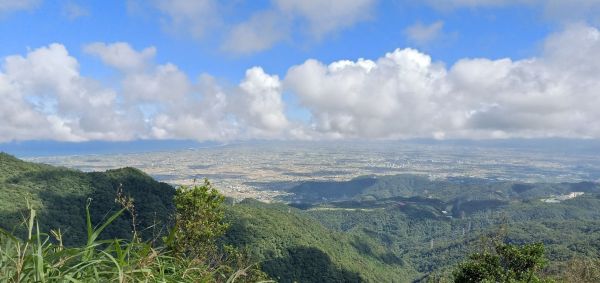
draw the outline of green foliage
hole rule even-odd
[[[81,246],[64,246],[63,241],[65,237],[59,229],[51,231],[51,236],[40,232],[35,209],[30,208],[26,221],[27,238],[23,240],[0,228],[0,282],[228,282],[267,282],[267,275],[261,271],[257,267],[244,261],[244,255],[233,248],[227,247],[221,256],[223,260],[215,261],[216,258],[204,259],[181,254],[167,246],[156,246],[151,242],[143,242],[135,237],[129,241],[119,239],[99,240],[101,233],[129,208],[125,207],[109,216],[104,223],[94,226],[92,222],[88,203],[86,210],[87,241]],[[217,247],[204,246],[215,251]]]
[[[226,199],[215,190],[208,180],[204,180],[204,185],[191,187],[183,186],[178,188],[174,197],[175,209],[175,225],[171,237],[172,248],[177,252],[192,257],[199,257],[209,255],[215,252],[213,248],[217,239],[224,234],[229,225],[223,221],[224,217],[224,212],[223,203]]]
[[[391,282],[438,278],[438,282],[452,278],[452,269],[478,247],[478,238],[506,224],[506,238],[514,243],[521,244],[541,241],[546,245],[553,266],[576,255],[600,256],[599,238],[593,234],[600,225],[600,199],[594,193],[597,188],[596,184],[588,184],[586,195],[558,204],[548,204],[535,200],[514,200],[514,194],[539,194],[544,188],[551,191],[568,192],[573,184],[531,184],[513,187],[510,183],[477,181],[452,183],[437,181],[433,183],[424,179],[402,178],[408,182],[401,186],[437,184],[426,189],[430,195],[447,194],[446,200],[419,196],[416,190],[406,196],[395,196],[383,198],[371,198],[322,203],[309,203],[301,210],[280,204],[265,204],[247,199],[228,208],[227,217],[233,226],[225,235],[225,242],[247,250],[253,262],[261,262],[261,269],[277,280],[293,280],[305,282],[319,281],[317,274],[336,274],[351,281],[355,273],[361,280],[375,282]],[[485,192],[476,194],[482,199],[463,198],[460,194],[458,199],[447,199],[451,195],[459,195],[454,190],[463,190],[462,184],[472,192],[479,186]],[[297,259],[311,257],[325,262],[320,269]],[[305,193],[311,193],[310,198],[323,201],[311,187],[304,186]],[[490,194],[491,190],[504,190],[509,198],[497,198],[501,193]],[[375,195],[375,189],[371,185],[369,192]],[[388,185],[393,185],[393,180],[388,178]],[[332,185],[328,187],[338,189]]]
[[[223,241],[248,251],[251,260],[261,263],[261,267],[270,277],[282,282],[355,282],[359,281],[378,282],[407,282],[417,274],[413,269],[403,264],[402,259],[397,258],[369,236],[361,235],[351,235],[326,228],[314,218],[300,210],[281,204],[267,204],[252,200],[245,200],[240,203],[227,207],[227,220],[233,224],[225,235]]]
[[[174,206],[172,201],[175,189],[167,184],[158,182],[139,170],[132,168],[126,168],[101,172],[86,173],[74,170],[22,161],[4,153],[0,153],[0,224],[0,228],[9,231],[14,231],[19,237],[24,237],[26,232],[20,224],[22,220],[22,215],[27,213],[25,200],[29,199],[33,208],[37,210],[41,231],[60,229],[69,235],[65,240],[65,245],[76,245],[85,243],[87,239],[85,218],[80,217],[85,214],[86,199],[93,199],[90,207],[92,223],[103,222],[108,215],[121,209],[120,204],[114,201],[118,190],[125,197],[132,199],[135,203],[135,209],[121,214],[100,236],[105,239],[120,238],[131,239],[136,226],[143,228],[138,231],[138,236],[146,240],[156,239],[168,231]]]
[[[468,261],[460,264],[458,268],[454,273],[454,282],[550,282],[540,278],[539,272],[548,263],[544,256],[544,245],[540,243],[530,244],[519,247],[515,245],[496,243],[493,252],[476,253],[471,255]]]
[[[584,258],[578,257],[570,260],[566,263],[560,267],[559,275],[557,277],[560,282],[568,282],[589,283],[600,282],[600,259],[596,258]]]
[[[120,210],[112,215],[101,225],[94,227],[91,222],[91,217],[87,213],[88,238],[85,245],[68,247],[63,245],[64,235],[58,230],[52,231],[51,236],[40,232],[35,210],[30,208],[26,221],[27,238],[22,240],[3,230],[0,230],[0,282],[163,282],[212,282],[216,278],[222,277],[218,270],[212,269],[205,264],[192,263],[186,259],[173,256],[169,251],[162,247],[153,247],[149,242],[127,241],[116,239],[99,241],[98,237],[104,229],[122,214],[125,210]]]
[[[137,281],[174,281],[179,276],[195,282],[260,281],[270,277],[282,282],[358,282],[404,282],[414,280],[441,282],[452,279],[456,266],[465,267],[462,274],[495,281],[510,277],[514,282],[553,277],[562,282],[598,282],[600,250],[600,186],[596,183],[527,184],[466,178],[436,180],[410,175],[363,177],[347,182],[309,182],[292,189],[302,210],[282,204],[267,204],[249,200],[226,206],[223,198],[207,181],[202,185],[176,189],[166,184],[157,182],[137,169],[129,168],[90,173],[22,161],[0,153],[0,227],[7,231],[1,235],[0,276],[41,272],[30,280],[51,281],[63,275],[76,276],[83,281]],[[505,241],[523,247],[508,245],[493,247],[487,253],[480,248],[478,238],[504,226]],[[543,203],[539,199],[554,194],[563,194],[582,190],[585,195],[558,203]],[[37,215],[26,218],[27,227],[18,226],[29,212],[22,209],[28,196]],[[540,274],[539,252],[549,257],[549,266]],[[526,243],[543,242],[543,249]],[[36,232],[41,231],[55,230],[48,235]],[[87,223],[108,223],[95,227]],[[469,261],[459,264],[475,252]],[[88,197],[94,200],[86,206]]]
[[[83,173],[78,171],[25,162],[8,155],[0,154],[0,226],[8,228],[0,230],[0,282],[242,282],[260,282],[269,278],[241,251],[233,247],[217,245],[216,239],[223,234],[228,225],[223,222],[223,198],[209,183],[191,188],[184,187],[177,191],[169,185],[157,182],[137,169],[127,168],[98,173]],[[166,231],[173,231],[170,245],[158,240]],[[30,196],[26,212],[20,209],[21,197]],[[57,228],[46,234],[39,231],[49,231],[48,227]],[[180,229],[169,229],[175,222]],[[128,236],[130,240],[124,240],[119,235]],[[13,229],[14,233],[6,230]]]
[[[358,272],[352,272],[337,266],[333,263],[328,255],[320,249],[312,247],[294,247],[288,249],[285,257],[272,259],[263,263],[262,268],[267,274],[270,274],[280,282],[362,282],[365,280],[360,276]]]

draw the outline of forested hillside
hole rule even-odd
[[[225,238],[226,242],[246,249],[255,261],[262,261],[263,270],[275,278],[286,279],[293,278],[300,282],[319,282],[314,279],[325,274],[336,274],[345,278],[354,278],[354,273],[362,279],[371,282],[405,282],[433,275],[451,279],[451,271],[470,254],[479,251],[489,243],[485,239],[498,238],[505,242],[520,245],[539,242],[545,244],[547,257],[551,261],[545,272],[553,276],[561,275],[573,260],[594,260],[600,257],[600,197],[592,194],[559,203],[526,202],[480,210],[475,213],[456,218],[443,214],[439,208],[441,201],[426,199],[389,199],[379,202],[352,202],[323,204],[302,210],[279,204],[266,204],[251,200],[246,200],[229,208],[229,217],[233,224]],[[311,265],[315,257],[328,264]]]
[[[223,241],[248,251],[251,259],[261,262],[261,267],[267,274],[281,282],[357,282],[361,281],[378,282],[385,282],[394,277],[397,282],[407,281],[417,275],[413,268],[401,259],[392,254],[376,240],[364,234],[349,234],[326,228],[316,219],[299,210],[283,204],[267,204],[252,200],[246,200],[228,208],[228,218],[232,224]]]
[[[564,266],[579,260],[595,260],[600,257],[600,236],[596,227],[600,227],[600,185],[592,182],[566,183],[526,183],[468,178],[456,178],[432,180],[424,176],[408,175],[390,176],[366,176],[343,182],[310,181],[291,188],[293,195],[286,197],[296,209],[274,204],[268,205],[245,200],[231,208],[242,222],[229,233],[244,234],[238,231],[246,231],[248,235],[232,237],[233,242],[249,248],[258,260],[285,262],[290,250],[307,245],[317,246],[325,242],[320,248],[333,262],[353,271],[352,262],[343,262],[356,251],[362,259],[359,275],[370,280],[390,282],[391,275],[400,280],[409,276],[413,280],[421,278],[425,280],[431,276],[452,277],[451,271],[471,253],[481,250],[486,244],[482,239],[499,238],[505,242],[520,245],[539,242],[544,244],[550,263],[544,272],[556,275],[565,272]],[[307,270],[303,268],[295,269],[290,265],[280,265],[280,269],[269,274]],[[342,257],[330,248],[344,245],[350,243]],[[337,240],[329,243],[330,236]]]
[[[80,243],[85,240],[85,206],[89,199],[91,205],[92,221],[97,224],[121,207],[115,201],[118,190],[123,195],[132,197],[135,202],[136,224],[139,228],[142,237],[148,239],[165,232],[169,221],[169,216],[174,208],[172,201],[175,189],[167,184],[158,182],[139,170],[132,168],[86,173],[70,169],[26,162],[20,160],[4,153],[0,153],[0,222],[0,228],[10,231],[23,221],[28,201],[38,212],[42,232],[60,228],[62,232],[70,236],[64,240],[68,244]],[[133,230],[130,213],[125,213],[102,233],[105,238],[130,238]]]

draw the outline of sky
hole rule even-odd
[[[409,139],[414,138],[451,139],[559,138],[600,139],[600,1],[596,0],[291,0],[136,0],[114,1],[56,0],[0,0],[0,143],[45,140],[65,142],[159,140],[229,141],[238,140],[257,140]]]

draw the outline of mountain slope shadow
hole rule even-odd
[[[3,182],[0,179],[0,199],[2,203],[0,210],[0,228],[14,232],[20,236],[26,235],[23,220],[28,214],[26,202],[29,201],[36,210],[41,232],[48,232],[52,229],[60,229],[64,236],[65,245],[83,244],[87,239],[86,223],[86,205],[90,198],[90,214],[93,225],[101,224],[112,214],[122,208],[115,200],[118,190],[123,195],[133,200],[138,236],[145,240],[151,240],[159,237],[166,232],[171,220],[170,216],[174,210],[173,197],[175,189],[167,184],[158,182],[138,169],[126,168],[97,172],[86,173],[65,168],[45,167],[39,171],[12,172],[11,176]],[[133,231],[131,212],[126,211],[101,233],[102,239],[131,239]],[[18,161],[23,164],[29,163]]]
[[[358,273],[342,269],[335,265],[327,254],[317,248],[309,247],[295,247],[287,250],[288,254],[286,257],[278,258],[267,261],[262,264],[262,270],[266,272],[269,276],[282,283],[291,282],[363,282],[364,280],[360,277]]]

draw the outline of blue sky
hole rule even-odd
[[[587,108],[597,102],[593,84],[580,90],[597,76],[600,40],[596,38],[599,7],[598,1],[476,0],[425,1],[395,0],[302,1],[290,0],[252,1],[175,0],[81,1],[6,0],[0,3],[0,55],[3,59],[0,84],[0,94],[11,108],[1,109],[5,126],[0,128],[4,141],[49,139],[63,141],[161,139],[228,140],[234,139],[427,138],[600,137],[600,128],[585,129],[580,124],[596,122],[598,117]],[[472,81],[462,78],[487,73],[504,75]],[[352,62],[333,71],[329,64],[344,60]],[[590,65],[585,70],[569,68],[578,60]],[[580,40],[585,50],[574,50],[569,42]],[[558,86],[553,83],[562,79],[566,72],[570,80]],[[359,57],[371,60],[369,64],[358,64]],[[51,71],[59,66],[66,66],[63,73]],[[18,108],[22,118],[10,113]],[[91,121],[98,116],[106,117],[101,121]]]
[[[290,42],[282,42],[266,50],[249,54],[234,54],[221,50],[219,38],[223,28],[215,28],[214,32],[208,31],[205,38],[195,39],[191,36],[167,31],[161,24],[166,16],[155,10],[150,5],[138,4],[140,11],[131,11],[126,1],[44,1],[30,9],[3,13],[0,29],[3,43],[0,47],[0,55],[22,54],[29,48],[35,48],[56,42],[65,45],[71,54],[79,59],[83,73],[93,75],[107,75],[102,65],[82,52],[82,47],[91,42],[128,42],[136,49],[152,46],[158,48],[156,62],[172,62],[192,76],[207,73],[236,82],[242,79],[246,69],[255,66],[262,66],[265,70],[283,76],[290,66],[299,64],[311,57],[326,62],[344,59],[369,58],[373,59],[397,48],[414,47],[427,52],[435,59],[450,64],[461,58],[470,57],[502,58],[507,57],[518,59],[537,54],[540,42],[550,33],[560,28],[559,24],[543,18],[543,14],[533,7],[514,5],[495,7],[462,8],[451,11],[438,10],[430,6],[400,1],[374,1],[373,9],[368,18],[339,29],[317,40],[301,32],[303,27],[297,23]],[[439,37],[426,44],[418,44],[406,37],[405,29],[417,23],[429,24],[442,20],[444,25]],[[249,1],[254,5],[243,3],[241,11],[228,11],[225,21],[231,24],[244,22],[252,13],[270,6],[269,1]],[[66,11],[70,5],[76,5],[86,12],[72,19]]]

